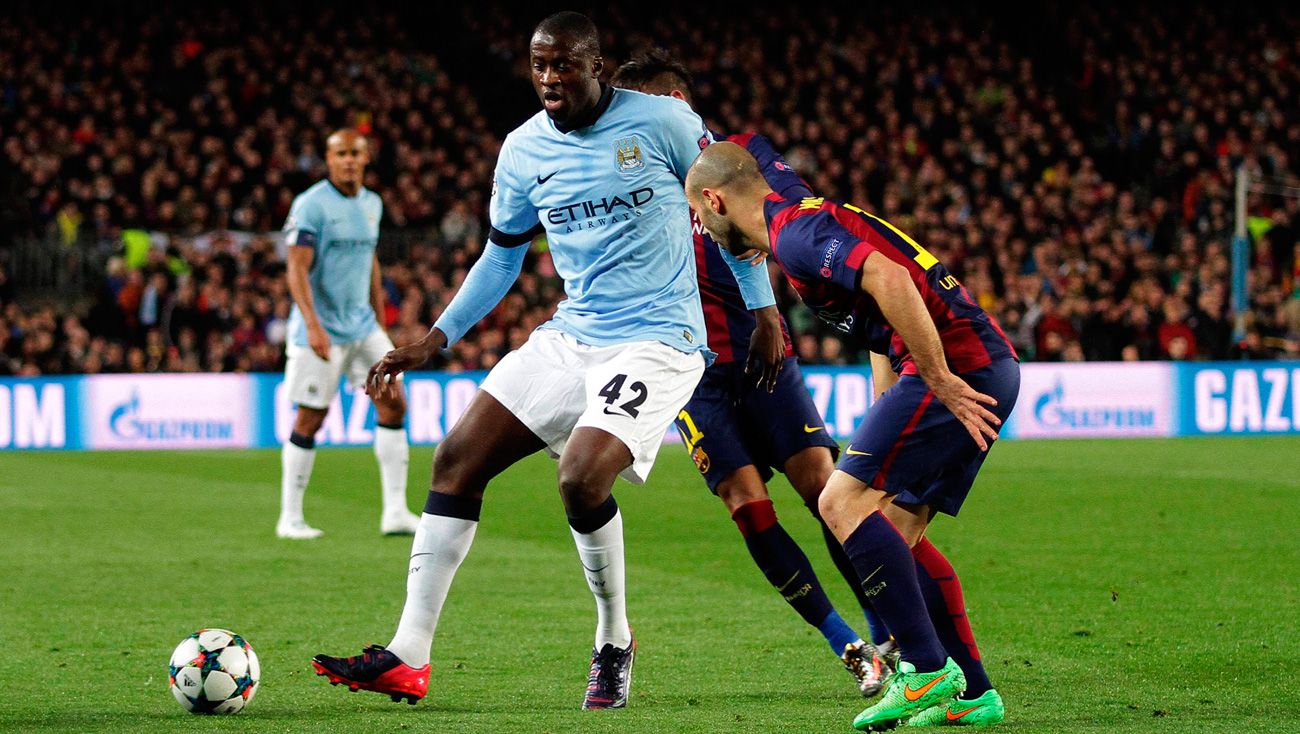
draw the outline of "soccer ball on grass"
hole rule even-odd
[[[172,693],[181,706],[192,713],[219,714],[232,714],[240,711],[253,699],[260,677],[260,664],[256,653],[241,636],[224,629],[203,629],[189,635],[175,648],[169,663],[169,680]]]

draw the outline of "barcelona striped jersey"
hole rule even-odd
[[[907,268],[938,331],[950,369],[957,374],[971,372],[1004,358],[1018,359],[1014,348],[994,318],[977,305],[965,288],[930,252],[892,224],[858,207],[821,198],[788,199],[775,192],[769,195],[764,204],[773,256],[810,310],[842,331],[866,335],[869,339],[888,323],[875,300],[861,288],[861,269],[868,256],[876,252]],[[890,328],[889,355],[897,373],[917,375],[917,368],[900,336]]]

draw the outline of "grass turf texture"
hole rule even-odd
[[[476,543],[454,584],[435,643],[430,696],[415,707],[326,685],[308,666],[312,653],[354,654],[365,642],[387,642],[401,609],[410,539],[379,537],[377,472],[369,450],[322,450],[307,500],[308,518],[327,533],[319,541],[291,542],[274,538],[279,472],[278,452],[0,454],[0,500],[5,552],[0,557],[1,731],[491,731],[610,732],[845,731],[864,703],[819,636],[782,603],[750,561],[733,526],[679,448],[668,447],[647,488],[615,487],[626,518],[631,616],[640,644],[630,708],[616,712],[580,712],[594,613],[554,487],[554,465],[540,456],[518,465],[491,487]],[[1300,718],[1292,684],[1300,668],[1295,640],[1300,552],[1300,439],[1274,438],[1069,442],[1008,442],[994,451],[960,521],[941,520],[931,534],[963,574],[970,612],[991,675],[1008,703],[1007,732],[1278,732]],[[200,718],[183,712],[167,690],[166,665],[171,649],[186,633],[204,626],[228,627],[246,636],[261,656],[264,675],[255,701],[236,717]],[[864,628],[811,520],[781,479],[774,483],[780,516],[811,557],[845,619]],[[411,504],[424,494],[431,450],[413,450]]]

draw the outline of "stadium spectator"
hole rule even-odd
[[[754,129],[769,135],[816,191],[875,210],[915,236],[955,271],[983,307],[996,315],[1025,359],[1300,358],[1300,198],[1251,193],[1252,267],[1242,341],[1234,343],[1229,284],[1235,170],[1243,165],[1261,177],[1294,183],[1300,152],[1300,50],[1294,43],[1297,14],[1283,5],[1244,9],[1222,6],[1009,10],[947,8],[918,18],[903,8],[872,13],[801,13],[793,9],[737,18],[689,8],[651,23],[615,5],[600,20],[608,67],[649,44],[675,46],[698,77],[700,110],[722,130]],[[385,275],[395,344],[415,338],[436,318],[482,248],[486,199],[501,135],[526,115],[501,88],[528,83],[515,41],[536,18],[479,7],[438,17],[458,41],[441,49],[409,31],[415,11],[304,15],[256,7],[152,13],[142,6],[72,14],[30,6],[0,28],[0,261],[8,243],[35,236],[52,253],[118,254],[81,297],[16,301],[19,271],[0,276],[0,372],[122,371],[139,347],[147,369],[274,369],[282,359],[283,262],[272,233],[283,221],[293,194],[324,175],[319,129],[355,123],[376,143],[367,182],[385,201]],[[511,299],[436,368],[485,369],[563,298],[540,240]],[[859,344],[840,344],[802,309],[783,282],[778,289],[802,359],[808,362],[860,362]],[[60,325],[73,314],[89,339]],[[150,353],[155,330],[165,346],[160,359]]]

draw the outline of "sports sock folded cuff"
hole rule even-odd
[[[749,502],[738,507],[732,514],[732,519],[737,525],[743,537],[750,538],[776,525],[778,521],[775,512],[773,502],[768,499]]]
[[[612,493],[605,501],[596,507],[576,515],[568,515],[568,521],[572,529],[577,533],[588,534],[600,529],[610,522],[618,512],[618,506]]]
[[[443,516],[476,522],[479,520],[482,506],[482,500],[476,498],[457,496],[430,491],[423,510],[426,514]]]
[[[314,449],[315,445],[315,440],[314,436],[304,435],[297,432],[291,432],[289,438],[289,442],[294,445],[304,449]]]

